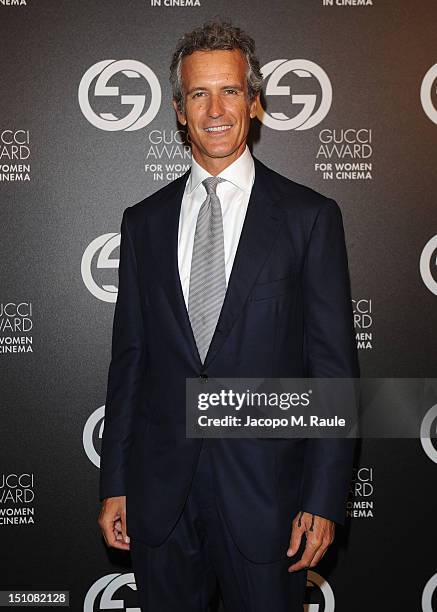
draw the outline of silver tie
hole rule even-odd
[[[218,319],[226,292],[226,284],[223,227],[221,204],[216,192],[217,185],[224,180],[218,177],[209,177],[202,182],[208,194],[199,211],[195,232],[191,266],[188,305],[188,312],[194,336],[202,363],[204,362]]]

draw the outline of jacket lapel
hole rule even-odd
[[[281,226],[282,210],[268,192],[268,177],[269,169],[255,158],[255,179],[250,198],[224,301],[214,334],[203,367],[206,368],[216,356],[229,333],[244,304],[254,282],[273,245]],[[149,233],[149,241],[156,264],[156,272],[166,292],[175,317],[182,332],[184,341],[191,357],[195,362],[196,369],[201,369],[202,365],[195,341],[183,295],[178,268],[178,236],[179,218],[183,194],[189,171],[173,183],[166,197],[148,218]]]
[[[148,216],[147,221],[149,232],[148,241],[154,260],[153,271],[154,275],[161,283],[165,291],[178,328],[182,333],[182,342],[196,370],[201,366],[201,362],[190,323],[181,285],[178,266],[178,237],[179,219],[183,194],[190,169],[186,173],[169,185],[161,200],[157,202],[155,210]]]
[[[274,244],[280,228],[283,211],[275,202],[268,190],[268,169],[255,158],[255,179],[248,205],[246,214],[225,297],[219,319],[205,359],[205,368],[213,361],[231,330],[233,325],[240,313],[255,281]]]

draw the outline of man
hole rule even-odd
[[[175,109],[179,123],[186,127],[193,158],[191,170],[142,202],[126,210],[122,219],[118,298],[115,311],[102,452],[100,497],[103,501],[99,522],[108,546],[130,550],[143,612],[204,612],[218,582],[227,612],[301,611],[308,567],[316,566],[333,540],[335,522],[342,523],[354,445],[350,440],[318,439],[188,439],[185,434],[185,378],[232,377],[358,377],[346,251],[340,210],[334,201],[279,175],[251,156],[246,142],[251,120],[256,114],[262,79],[252,39],[239,29],[225,23],[209,23],[180,39],[170,67]]]

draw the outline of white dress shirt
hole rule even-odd
[[[246,148],[241,156],[221,172],[218,176],[225,180],[217,185],[216,192],[221,204],[223,222],[226,284],[228,283],[241,233],[255,176],[254,160],[246,144]],[[178,239],[178,263],[180,279],[187,310],[188,306],[189,285],[194,238],[197,219],[200,208],[206,198],[207,194],[202,182],[206,178],[211,176],[193,157],[192,161],[191,172],[187,181],[182,200],[179,222]]]

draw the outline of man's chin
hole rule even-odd
[[[218,146],[216,147],[208,147],[203,150],[203,155],[213,158],[224,158],[234,156],[238,150],[240,146]]]

